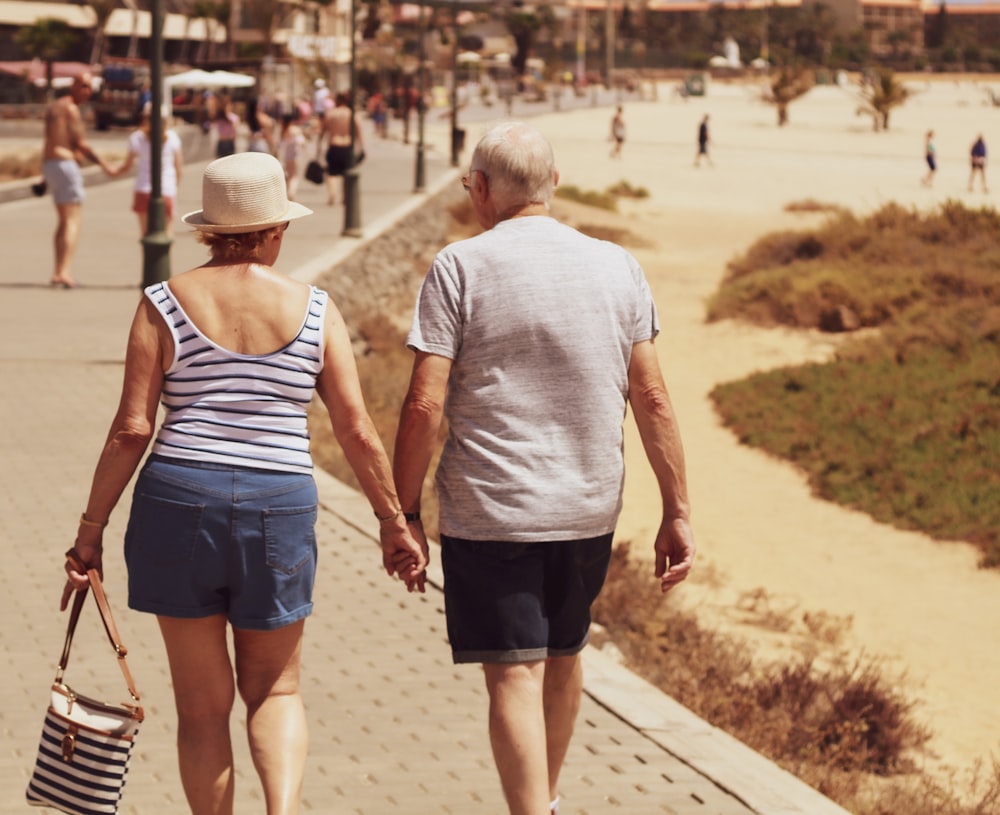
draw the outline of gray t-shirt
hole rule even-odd
[[[627,372],[633,344],[656,337],[659,327],[655,306],[639,263],[620,246],[588,237],[546,215],[508,219],[481,235],[449,245],[438,254],[421,286],[407,347],[453,359],[445,410],[449,432],[436,476],[443,534],[458,538],[528,542],[567,540],[591,537],[614,531],[620,509],[624,471],[622,426],[627,406]]]

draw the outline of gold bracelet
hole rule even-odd
[[[80,525],[96,528],[103,529],[108,525],[108,520],[102,523],[100,522],[93,521],[87,518],[85,513],[81,513],[80,519],[79,521]]]
[[[395,511],[391,514],[385,517],[379,516],[375,511],[375,516],[379,523],[385,523],[393,520],[399,516],[402,512],[401,507],[397,507]]]

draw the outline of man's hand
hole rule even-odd
[[[417,591],[421,593],[425,593],[426,570],[429,560],[429,550],[422,526],[418,523],[414,525],[407,524],[404,530],[394,526],[380,529],[380,534],[383,557],[383,566],[389,576],[396,575],[405,583],[409,592]]]
[[[664,519],[660,527],[654,547],[656,557],[655,576],[659,578],[661,583],[661,590],[664,594],[686,579],[693,565],[696,548],[689,520],[682,518]]]

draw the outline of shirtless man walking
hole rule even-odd
[[[335,105],[323,115],[320,132],[318,138],[317,159],[324,143],[328,145],[325,156],[327,169],[326,182],[329,205],[334,205],[336,200],[335,186],[337,177],[342,177],[353,164],[351,149],[351,112],[349,95],[345,93],[338,93],[335,98]],[[364,154],[364,146],[360,126],[355,116],[354,123],[355,132],[354,137],[355,152],[359,163]]]
[[[94,162],[110,175],[115,173],[94,151],[85,140],[84,126],[79,106],[90,98],[92,91],[92,76],[85,72],[75,78],[68,95],[58,99],[49,106],[45,115],[45,140],[42,154],[44,179],[56,205],[58,221],[54,237],[55,267],[50,283],[53,287],[73,288],[77,285],[71,274],[71,266],[79,236],[84,188],[79,162],[83,160]]]

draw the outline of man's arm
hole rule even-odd
[[[417,351],[415,358],[408,390],[402,406],[395,446],[393,470],[397,493],[404,512],[419,512],[423,484],[434,450],[443,418],[444,406],[452,363],[447,357]]]
[[[690,523],[690,510],[687,493],[684,454],[676,419],[659,365],[652,340],[634,344],[628,374],[629,400],[646,455],[654,472],[661,494],[663,515],[654,547],[656,555],[655,575],[660,578],[662,592],[666,592],[686,578],[693,564],[695,545]]]
[[[68,125],[72,152],[79,163],[81,156],[98,165],[106,173],[113,176],[115,172],[90,146],[85,137],[85,129],[79,107],[74,105],[67,109]]]

